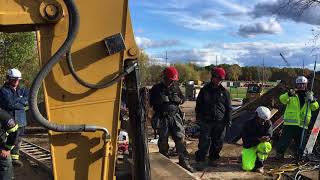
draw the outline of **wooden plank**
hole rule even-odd
[[[159,153],[150,153],[149,155],[150,161],[151,175],[151,179],[154,180],[194,180],[198,179],[197,177],[169,159]]]
[[[320,127],[320,114],[319,112],[315,122],[312,131],[311,129],[311,133],[309,137],[304,151],[304,155],[311,154],[312,154],[313,149],[317,139],[319,133]]]
[[[283,121],[283,116],[282,116],[272,124],[273,126],[273,131],[274,131],[279,127],[280,127],[281,124],[283,124],[284,120]]]
[[[278,111],[278,109],[273,109],[275,108],[271,109],[271,119]]]
[[[303,179],[310,180],[308,179],[312,180],[319,179],[319,170],[314,170],[312,171],[302,172],[299,174],[303,177],[300,179]]]

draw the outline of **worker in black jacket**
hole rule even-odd
[[[242,153],[242,168],[246,171],[250,171],[254,170],[258,172],[262,173],[264,172],[263,167],[263,162],[268,156],[272,148],[270,141],[273,132],[272,128],[272,124],[270,120],[271,116],[270,110],[267,107],[261,106],[256,109],[254,118],[246,122],[243,128],[242,135],[243,146]]]
[[[200,126],[200,134],[199,138],[198,151],[195,153],[196,157],[196,161],[200,162],[205,160],[206,155],[209,148],[209,165],[216,166],[216,162],[220,157],[220,152],[223,146],[223,142],[226,131],[226,127],[231,127],[231,121],[230,114],[231,110],[230,103],[230,97],[229,93],[221,84],[222,80],[224,79],[226,74],[223,68],[214,67],[211,72],[212,75],[210,83],[206,85],[201,89],[197,98],[195,112],[196,110],[196,119]]]
[[[173,67],[167,67],[163,72],[163,82],[158,84],[154,85],[150,91],[150,104],[155,112],[153,120],[159,121],[154,123],[156,127],[159,134],[158,147],[160,153],[169,158],[168,153],[169,148],[168,139],[169,135],[171,135],[173,140],[174,140],[179,157],[179,164],[187,170],[192,172],[193,170],[189,163],[189,156],[185,144],[185,130],[183,124],[183,120],[181,115],[181,111],[179,107],[184,101],[184,97],[178,85],[174,82],[178,80],[178,71]]]
[[[12,162],[10,154],[10,152],[14,147],[18,137],[18,124],[16,124],[15,120],[5,111],[4,110],[0,110],[0,160],[0,180],[6,180],[13,179],[13,169]]]

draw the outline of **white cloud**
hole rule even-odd
[[[218,3],[224,6],[225,7],[238,12],[247,12],[248,10],[249,9],[241,5],[236,3],[229,0],[212,0],[212,2]]]
[[[201,15],[201,19],[206,20],[216,17],[218,15],[213,11],[205,11],[207,12],[203,12]]]
[[[303,43],[277,43],[265,41],[266,42],[246,42],[234,43],[214,44],[210,44],[205,47],[215,49],[222,52],[226,56],[231,57],[241,65],[250,66],[262,66],[262,59],[266,60],[265,61],[265,65],[275,67],[280,66],[282,67],[287,65],[283,62],[279,54],[283,53],[292,67],[300,67],[302,64],[302,60],[304,59],[306,64],[312,63],[311,46],[307,46]]]
[[[195,3],[200,2],[197,0],[187,0],[183,1],[179,0],[165,0],[167,1],[162,1],[161,3],[165,2],[165,6],[169,7],[170,8],[180,9],[184,9],[188,7],[189,7]],[[159,5],[158,6],[159,8]]]
[[[156,0],[149,1],[151,0],[143,0],[135,2],[132,4],[136,4],[142,7],[153,9],[185,9],[191,6],[196,3],[200,3],[199,2],[198,0],[187,0],[183,1],[179,0],[168,0],[164,1]]]
[[[249,10],[248,8],[238,3],[232,1],[222,0],[188,0],[184,1],[180,0],[172,0],[164,1],[154,0],[150,1],[144,0],[139,1],[141,2],[137,2],[146,12],[151,13],[151,17],[155,17],[155,20],[167,21],[181,27],[197,31],[208,31],[219,30],[227,27],[228,28],[242,23],[247,22],[249,17],[247,13]]]
[[[190,15],[189,13],[182,11],[167,11],[153,10],[152,13],[164,16],[167,16],[169,21],[171,21],[176,24],[180,26],[182,26],[189,29],[201,31],[207,31],[219,29],[223,28],[223,25],[214,21],[209,19],[205,19],[200,16],[198,17],[194,15]]]
[[[280,24],[276,20],[272,19],[266,22],[261,22],[253,24],[241,25],[240,26],[238,32],[239,35],[243,37],[253,37],[260,34],[277,34],[281,32],[282,32],[282,28]]]
[[[213,49],[199,49],[193,48],[195,49],[190,49],[176,50],[168,51],[168,58],[171,63],[184,62],[189,62],[194,63],[201,66],[205,66],[216,63],[216,57],[218,57],[218,63],[223,63],[234,64],[238,63],[237,61],[227,56],[222,55],[220,52],[212,50]],[[154,55],[157,56],[161,56],[161,54],[157,54],[159,55]]]
[[[266,42],[247,42],[231,43],[213,44],[209,44],[202,48],[196,49],[185,49],[168,51],[169,62],[173,63],[180,62],[191,62],[199,65],[204,66],[216,63],[216,55],[218,58],[218,64],[226,63],[227,64],[238,64],[241,66],[261,66],[263,59],[266,66],[275,67],[282,67],[287,66],[285,62],[281,59],[279,54],[281,53],[285,56],[289,63],[291,67],[302,67],[302,60],[304,60],[307,67],[308,64],[313,64],[314,58],[311,53],[312,46],[306,46],[302,43],[277,43],[265,41]],[[156,53],[151,55],[154,57],[163,57],[163,53],[159,54]]]
[[[250,13],[255,18],[267,16],[275,16],[280,19],[286,19],[291,20],[297,22],[302,22],[313,25],[320,25],[320,11],[319,2],[315,2],[308,0],[273,0],[275,1],[263,2],[259,3],[255,5],[253,9]],[[313,2],[312,4],[308,4],[308,2]]]
[[[171,39],[173,40],[152,40],[148,38],[144,37],[135,37],[136,42],[139,47],[143,49],[151,48],[155,48],[168,47],[175,46],[179,44],[179,41],[177,40]]]

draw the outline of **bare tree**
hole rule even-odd
[[[275,10],[274,14],[280,14],[285,10],[289,10],[295,12],[297,16],[301,16],[305,10],[306,10],[315,6],[318,6],[320,2],[320,0],[279,0],[279,8]]]

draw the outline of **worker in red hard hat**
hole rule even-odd
[[[163,82],[168,86],[170,86],[174,81],[178,81],[179,79],[179,75],[177,69],[173,67],[167,67],[163,72]]]
[[[178,106],[184,103],[184,97],[177,83],[176,82],[179,78],[177,69],[173,67],[167,67],[163,72],[163,80],[161,83],[154,85],[150,91],[150,103],[155,113],[152,119],[152,127],[157,130],[159,135],[158,144],[159,152],[165,156],[169,158],[168,153],[169,149],[168,138],[170,133],[174,141],[179,156],[179,164],[188,171],[193,172],[193,168],[189,165],[189,155],[186,148],[185,143],[185,130],[183,124],[183,119],[180,107]]]
[[[211,72],[211,82],[203,87],[200,91],[197,98],[195,112],[196,110],[196,120],[200,127],[200,134],[199,138],[198,151],[195,153],[197,162],[203,162],[206,160],[206,156],[209,150],[209,166],[217,166],[217,160],[221,157],[219,155],[223,145],[223,141],[226,132],[226,128],[231,126],[231,120],[230,116],[231,108],[230,96],[228,91],[221,85],[222,80],[224,80],[226,75],[225,70],[220,67],[214,67]]]

